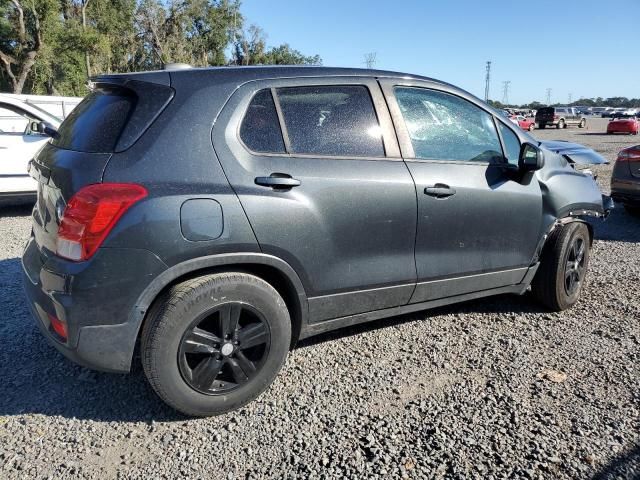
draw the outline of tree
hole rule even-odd
[[[297,50],[291,48],[289,44],[285,43],[277,47],[271,48],[266,54],[266,63],[271,64],[282,65],[309,64],[320,65],[323,64],[319,55],[311,56],[306,56]]]
[[[285,43],[275,48],[266,48],[266,35],[260,27],[252,25],[245,29],[239,0],[0,0],[0,90],[65,95],[84,95],[87,91],[87,78],[100,73],[139,71],[162,68],[166,63],[181,62],[197,66],[226,65],[231,63],[244,65],[273,64],[322,63],[318,56],[306,56]],[[231,60],[225,54],[231,49]]]
[[[55,11],[55,0],[31,0],[28,5],[23,4],[22,0],[4,0],[0,7],[3,14],[0,26],[0,62],[2,66],[3,76],[8,82],[13,93],[21,93],[43,46],[43,36],[48,25],[56,21],[51,16]]]
[[[240,32],[234,43],[233,59],[233,63],[237,65],[253,65],[265,63],[267,59],[266,52],[266,40],[264,32],[261,28],[255,25],[251,25],[246,32]]]

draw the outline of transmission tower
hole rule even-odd
[[[489,98],[490,79],[491,61],[487,61],[486,64],[485,93],[485,102],[488,102]]]
[[[369,52],[371,53],[366,53],[364,56],[364,63],[368,69],[372,69],[375,66],[377,58],[377,53],[375,52]]]
[[[547,88],[546,91],[547,101],[547,105],[551,105],[551,98],[552,90],[551,88]]]
[[[502,102],[505,106],[509,104],[509,90],[511,81],[504,81],[502,82],[503,86],[503,93]]]

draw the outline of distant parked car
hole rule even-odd
[[[532,118],[527,118],[521,115],[514,115],[510,117],[510,120],[524,130],[533,131],[535,128],[535,120],[531,119]]]
[[[49,137],[41,128],[45,124],[54,129],[59,127],[62,120],[33,105],[11,97],[0,95],[0,120],[2,120],[3,129],[0,133],[0,192],[0,204],[18,203],[30,201],[35,201],[37,182],[28,175],[28,162],[41,147],[48,141]]]
[[[620,151],[614,166],[611,181],[611,195],[615,202],[622,203],[627,211],[633,215],[640,216],[640,144]]]
[[[607,126],[607,134],[621,133],[625,133],[633,135],[637,135],[639,131],[639,123],[637,119],[633,118],[620,118],[618,119],[614,119],[609,122]]]
[[[539,127],[539,128],[543,129],[548,125],[552,125],[559,129],[561,128],[565,128],[569,125],[574,125],[583,128],[586,126],[586,120],[583,115],[579,114],[576,108],[572,107],[543,107],[538,110],[536,114],[535,120]]]
[[[612,108],[602,112],[601,117],[604,118],[611,118],[622,117],[623,113],[626,109],[624,108]]]

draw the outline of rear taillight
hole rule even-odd
[[[90,185],[81,189],[70,199],[63,213],[59,227],[56,252],[59,256],[75,261],[83,261],[89,259],[96,251],[122,215],[134,204],[147,196],[147,191],[144,187],[134,184],[103,183]]]
[[[558,120],[560,118],[559,115],[554,115],[553,118],[554,120]]]
[[[632,149],[626,149],[619,152],[617,159],[618,162],[640,162],[640,150]]]

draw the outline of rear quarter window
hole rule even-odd
[[[240,129],[240,137],[244,143],[251,151],[262,153],[285,153],[285,147],[277,113],[270,89],[263,89],[257,93],[252,99],[243,118]]]

